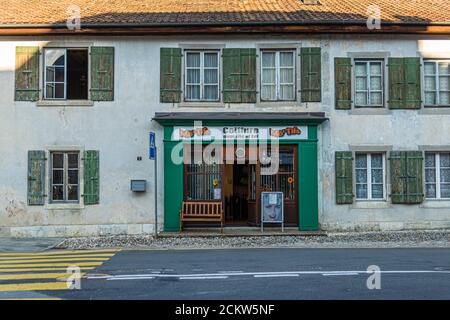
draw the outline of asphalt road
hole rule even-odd
[[[81,281],[81,290],[72,290],[40,292],[46,295],[66,299],[220,299],[376,299],[450,299],[450,249],[289,249],[240,249],[218,250],[148,250],[122,251],[91,272]],[[367,273],[367,268],[372,265],[380,267],[380,273]],[[381,289],[368,289],[366,281],[372,275],[370,283],[374,286],[381,284]],[[380,282],[373,280],[378,274]]]

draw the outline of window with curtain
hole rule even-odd
[[[79,202],[79,152],[51,152],[51,167],[50,186],[51,202]]]
[[[185,51],[185,101],[219,101],[219,52],[215,51]]]
[[[370,61],[364,60],[355,60],[355,70],[354,74],[355,78],[355,107],[383,107],[383,60],[374,60]]]
[[[450,199],[450,152],[425,152],[425,178],[426,194],[426,198],[433,199]]]
[[[365,200],[381,200],[385,198],[385,155],[382,153],[357,153],[355,159],[356,192],[356,199]]]
[[[261,101],[290,101],[295,100],[296,95],[295,92],[295,51],[261,51]]]
[[[450,106],[450,60],[424,60],[424,75],[425,97],[425,106]]]

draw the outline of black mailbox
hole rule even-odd
[[[136,192],[146,192],[146,180],[131,180],[131,191]]]

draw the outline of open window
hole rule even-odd
[[[82,49],[50,48],[44,49],[44,99],[49,100],[88,100],[88,52],[87,48]]]

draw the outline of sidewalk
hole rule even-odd
[[[220,234],[203,236],[188,234],[171,236],[166,234],[157,238],[150,236],[112,236],[81,238],[68,238],[57,245],[56,249],[80,249],[103,248],[146,249],[219,249],[242,248],[416,248],[420,247],[439,248],[450,248],[450,230],[435,230],[431,231],[409,231],[387,232],[363,232],[341,233],[330,233],[326,235],[306,235],[240,236],[225,236]]]
[[[64,239],[58,238],[33,238],[29,239],[15,238],[0,238],[0,252],[36,252],[43,251],[47,249],[51,248],[61,242]]]

